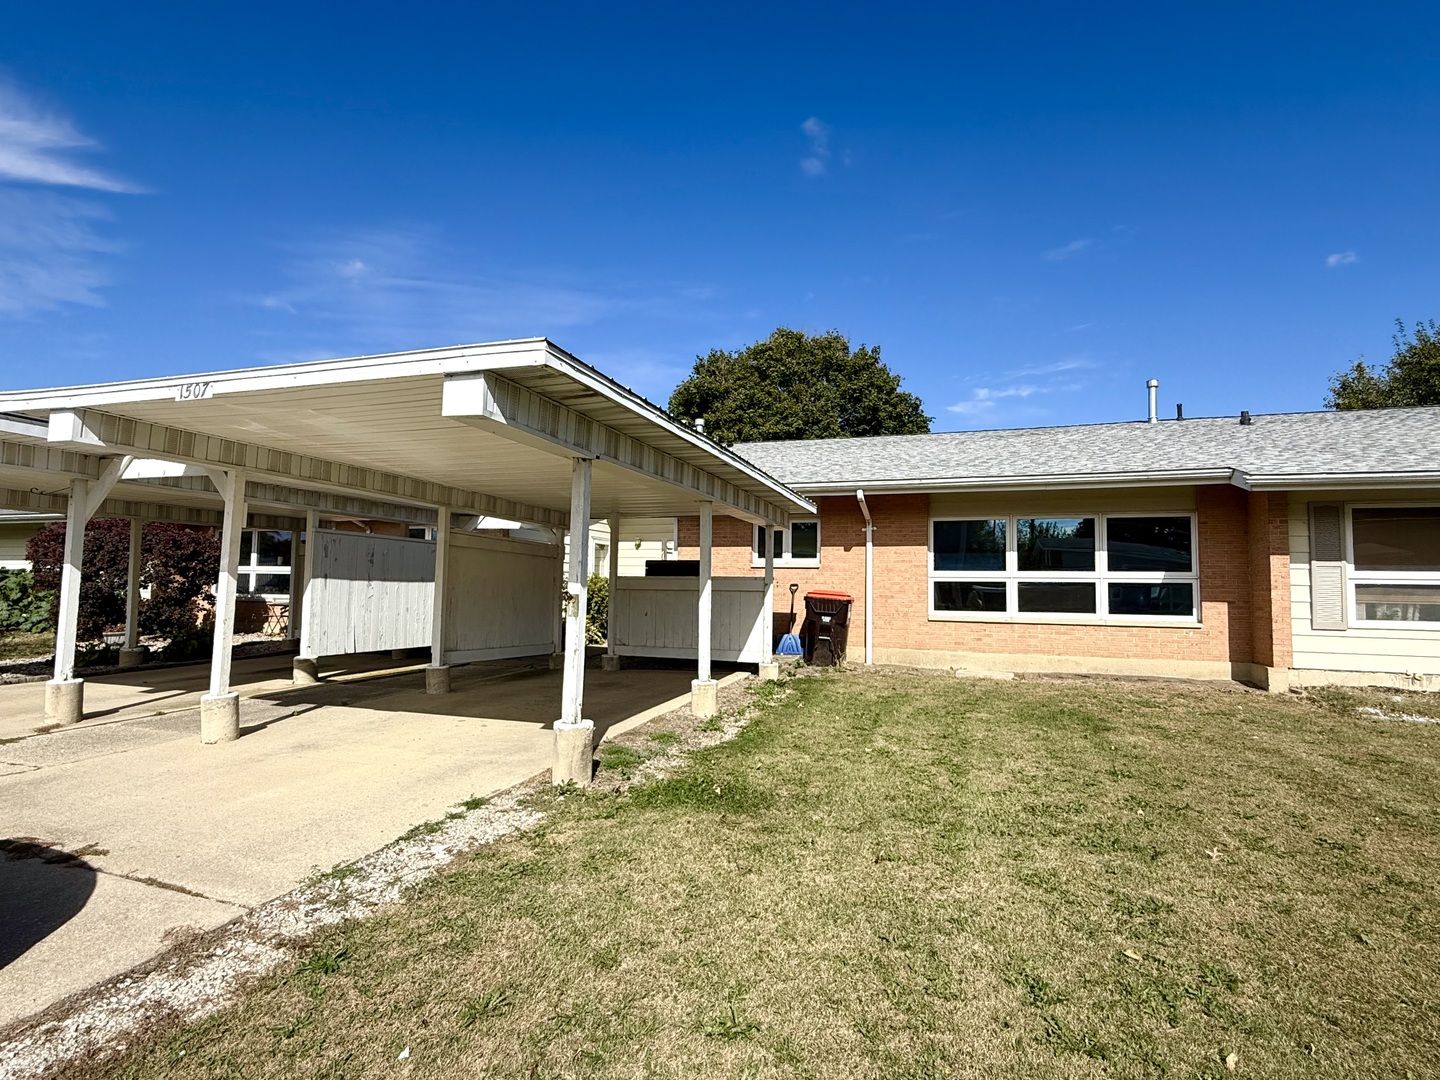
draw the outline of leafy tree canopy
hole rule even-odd
[[[836,330],[814,336],[781,327],[766,339],[735,352],[715,350],[697,360],[691,376],[677,387],[669,401],[669,411],[685,419],[705,418],[706,434],[725,445],[737,442],[928,433],[931,421],[919,397],[899,389],[902,380],[881,361],[879,347],[860,346],[852,351],[848,339]]]
[[[1376,370],[1360,359],[1348,370],[1337,374],[1331,379],[1327,407],[1338,410],[1350,410],[1429,405],[1440,405],[1440,329],[1435,320],[1415,325],[1413,340],[1407,333],[1403,321],[1396,320],[1397,331],[1393,338],[1395,353],[1383,369]]]

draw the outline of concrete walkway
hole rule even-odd
[[[77,726],[0,745],[0,819],[6,853],[0,857],[0,1025],[28,1016],[64,996],[131,968],[194,929],[209,929],[293,887],[311,875],[381,847],[417,824],[439,818],[464,799],[505,789],[549,768],[561,673],[512,663],[456,669],[452,695],[425,696],[422,674],[259,694],[242,701],[242,739],[232,744],[202,746],[194,710],[158,716],[135,715],[141,704],[116,697],[118,720]],[[623,730],[687,702],[691,672],[672,670],[589,671],[586,676],[586,710],[602,732]],[[132,687],[132,696],[143,698],[149,687]]]

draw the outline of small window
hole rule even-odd
[[[934,569],[941,571],[992,571],[1005,569],[1006,519],[970,520],[936,521],[934,531]]]
[[[273,600],[285,600],[289,596],[292,569],[290,565],[293,535],[290,531],[248,529],[242,531],[237,579],[240,593],[264,596]]]
[[[1355,508],[1353,513],[1354,568],[1359,571],[1440,572],[1440,507],[1417,507],[1413,508]]]
[[[1192,542],[1190,517],[1181,516],[1160,517],[1118,517],[1106,519],[1108,570],[1127,572],[1165,572],[1190,573],[1192,568]]]
[[[1195,609],[1194,587],[1192,583],[1113,583],[1109,585],[1108,605],[1110,614],[1125,616],[1191,616]]]
[[[946,611],[1006,612],[1006,586],[1004,581],[982,582],[958,581],[935,581],[933,585],[935,611]]]
[[[1033,582],[1021,581],[1018,586],[1018,610],[1025,613],[1096,614],[1096,588],[1094,582]]]
[[[1095,570],[1095,518],[1019,518],[1016,524],[1018,567],[1019,571],[1066,571],[1089,572]]]
[[[767,530],[764,526],[755,526],[752,547],[752,567],[764,567],[767,544],[773,545],[775,566],[820,566],[821,541],[820,536],[820,524],[818,520],[794,521],[788,529]]]

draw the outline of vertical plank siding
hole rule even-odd
[[[463,663],[486,659],[549,654],[554,650],[554,614],[561,602],[554,578],[559,549],[551,544],[452,534],[448,567],[449,579],[446,591],[445,651],[447,663]]]
[[[309,655],[321,656],[422,647],[429,645],[436,545],[431,541],[317,529],[313,579],[308,597],[312,630]]]
[[[616,638],[616,652],[622,655],[693,659],[697,657],[699,580],[691,578],[619,578],[610,601],[611,628]],[[717,577],[713,579],[712,633],[712,657],[717,660],[742,663],[759,663],[769,659],[765,581],[757,578]]]

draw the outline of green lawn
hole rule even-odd
[[[698,755],[683,773],[629,790],[554,800],[543,828],[472,855],[390,912],[325,934],[306,961],[256,986],[238,1006],[192,1028],[163,1033],[80,1075],[126,1077],[1336,1077],[1440,1076],[1439,725],[1367,717],[1357,707],[1436,713],[1433,701],[1333,692],[1318,700],[1176,684],[1087,681],[966,682],[938,676],[848,674],[799,680],[763,692],[760,714],[737,740]],[[632,735],[632,754],[609,752],[613,776],[666,742]]]

